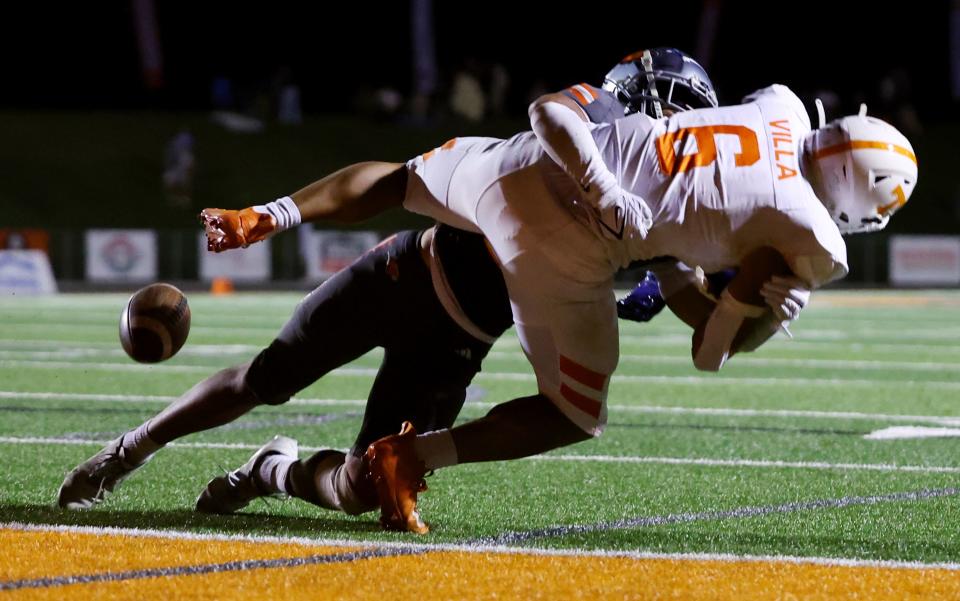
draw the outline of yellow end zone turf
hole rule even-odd
[[[293,543],[193,539],[52,531],[29,531],[0,529],[0,586],[29,579],[114,575],[150,568],[176,568],[185,573],[167,576],[129,575],[126,580],[32,587],[0,591],[0,599],[164,599],[216,598],[241,600],[386,598],[391,599],[513,598],[588,599],[614,598],[737,599],[935,599],[960,598],[960,571],[871,566],[846,566],[788,562],[583,556],[432,550],[410,555],[353,559],[296,566],[252,567],[230,571],[188,574],[190,570],[233,561],[348,556],[362,547],[320,546]]]

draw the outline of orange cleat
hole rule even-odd
[[[369,445],[365,455],[368,463],[370,475],[377,491],[381,507],[380,523],[385,529],[426,534],[430,529],[421,519],[417,509],[417,494],[427,489],[424,477],[426,470],[424,462],[417,458],[414,448],[415,430],[411,422],[404,422],[399,434],[386,436]]]
[[[275,219],[268,213],[262,213],[255,210],[251,207],[240,210],[228,210],[212,208],[204,209],[200,214],[200,219],[205,229],[208,243],[207,247],[209,251],[220,252],[231,249],[245,247],[265,239],[276,230],[277,226]]]

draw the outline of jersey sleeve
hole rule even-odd
[[[773,84],[767,87],[762,88],[744,97],[743,104],[747,104],[757,102],[776,102],[788,106],[793,113],[798,117],[808,130],[810,129],[810,120],[805,107],[800,99],[791,89],[784,85],[780,84]]]
[[[790,236],[780,236],[774,246],[778,248],[795,274],[816,289],[847,275],[848,270],[846,246],[838,229],[825,211],[789,211],[786,216],[801,229]]]
[[[595,87],[585,83],[581,83],[565,89],[560,93],[576,102],[585,113],[591,122],[597,124],[610,123],[625,116],[624,107],[611,92]]]

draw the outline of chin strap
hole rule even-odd
[[[644,70],[647,81],[647,89],[651,96],[657,99],[652,102],[656,120],[663,118],[663,112],[661,104],[659,100],[659,93],[656,85],[656,81],[653,69],[653,60],[651,50],[644,50],[641,57],[641,64]]]
[[[825,110],[823,104],[820,98],[815,98],[815,104],[817,112],[819,125],[818,124],[818,128],[822,128],[826,125]]]

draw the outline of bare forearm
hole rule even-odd
[[[753,352],[771,338],[779,331],[780,323],[774,316],[772,312],[768,310],[763,316],[752,320],[746,320],[744,325],[738,333],[731,346],[733,352]]]
[[[496,406],[485,416],[454,428],[450,431],[456,446],[459,463],[465,463],[515,459],[534,455],[592,438],[567,418],[543,394],[516,399]]]
[[[715,307],[716,302],[707,297],[694,285],[690,285],[669,296],[665,297],[666,304],[677,317],[692,328],[696,329],[708,318]]]
[[[305,187],[291,195],[300,212],[303,222],[324,221],[338,223],[353,223],[365,220],[392,208],[401,206],[405,194],[407,173],[403,163],[365,162],[351,165],[335,172]]]

